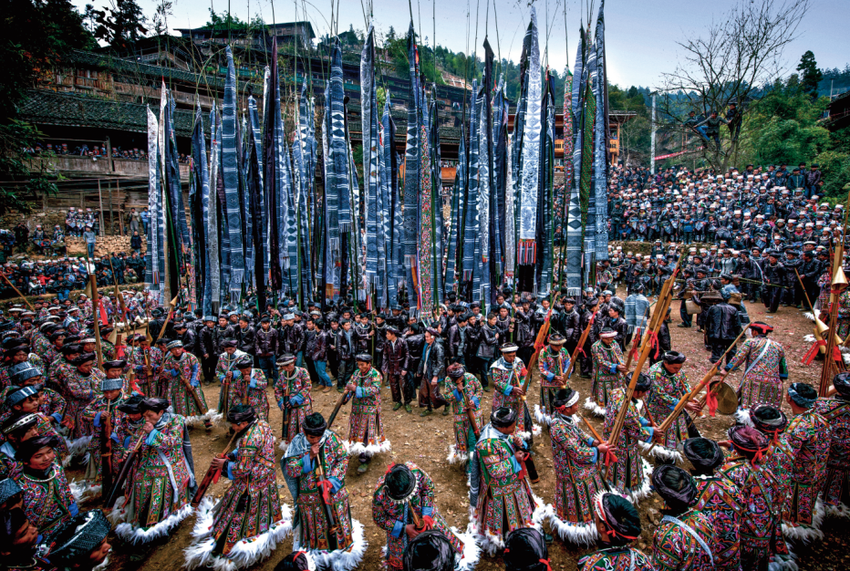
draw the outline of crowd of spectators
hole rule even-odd
[[[40,155],[47,154],[81,156],[94,157],[105,157],[109,154],[106,145],[96,144],[91,145],[84,143],[77,145],[70,145],[67,143],[43,143],[39,142],[34,145],[26,148],[25,153],[32,155]],[[120,146],[114,146],[112,149],[113,158],[131,160],[147,160],[147,154],[146,150],[138,147],[128,148],[124,148]],[[178,159],[179,163],[189,163],[190,159],[189,155],[180,152]]]

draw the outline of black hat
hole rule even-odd
[[[395,503],[402,503],[407,501],[416,493],[418,486],[417,478],[406,464],[395,464],[390,468],[385,477],[384,483],[387,493],[388,498]]]
[[[579,400],[579,393],[571,388],[567,387],[567,388],[558,390],[552,403],[554,408],[558,409],[572,406]]]
[[[50,560],[51,564],[61,568],[70,567],[76,562],[89,556],[106,538],[111,530],[111,524],[101,509],[98,509],[80,513],[64,524],[50,537]]]
[[[228,411],[227,418],[228,422],[236,424],[247,422],[252,423],[256,418],[256,414],[253,407],[239,403],[239,404],[232,405]]]
[[[679,514],[695,504],[698,498],[698,491],[692,476],[683,469],[673,465],[659,465],[652,473],[652,483],[654,488],[670,508]]]
[[[753,427],[742,425],[737,425],[730,428],[728,432],[729,438],[732,443],[735,450],[750,459],[760,459],[768,450],[770,445],[770,441],[766,435]]]
[[[593,504],[596,515],[602,520],[609,532],[609,540],[612,545],[618,546],[625,545],[638,538],[641,534],[641,522],[639,514],[631,502],[625,498],[615,493],[604,492],[594,497]]]
[[[641,373],[639,376],[635,385],[635,391],[644,392],[649,391],[652,385],[652,380],[650,376],[645,373]]]
[[[168,408],[170,403],[167,399],[151,397],[152,398],[145,398],[139,405],[139,410],[143,412],[148,410],[156,412],[164,411]]]
[[[420,534],[410,541],[405,549],[403,557],[403,571],[452,571],[455,567],[455,552],[446,536],[441,531],[430,530]]]
[[[60,441],[58,437],[54,435],[42,435],[23,441],[18,445],[15,456],[16,460],[24,463],[28,462],[39,450],[46,447],[55,448],[59,445]]]
[[[500,407],[492,412],[490,417],[491,423],[494,427],[506,428],[516,423],[517,419],[517,413],[512,408],[506,407]]]
[[[116,360],[106,361],[103,363],[104,369],[118,368],[123,370],[127,364],[126,360],[122,359],[118,359]]]
[[[308,571],[315,566],[309,553],[308,552],[299,550],[289,554],[275,567],[274,571]]]
[[[682,353],[675,351],[671,350],[664,353],[663,358],[665,363],[670,364],[680,364],[685,362],[686,356]]]
[[[241,370],[244,369],[253,367],[253,358],[247,354],[240,357],[235,363],[235,367]]]
[[[789,396],[796,405],[807,409],[813,406],[818,397],[817,391],[810,385],[800,382],[795,382],[790,385],[788,389]]]
[[[327,424],[323,416],[318,411],[306,416],[302,427],[305,434],[311,436],[322,436],[327,428]]]
[[[370,363],[372,362],[372,358],[371,354],[367,353],[358,353],[354,359],[358,362],[363,362]]]
[[[140,406],[144,398],[142,395],[135,394],[124,400],[121,404],[120,403],[117,407],[118,410],[126,414],[137,414],[141,413]]]
[[[76,358],[71,361],[71,364],[78,367],[88,362],[94,361],[96,356],[95,353],[83,353]]]
[[[286,366],[294,363],[296,359],[295,356],[289,353],[283,353],[277,361],[278,366]]]
[[[222,340],[221,346],[224,348],[233,347],[237,347],[238,345],[236,339],[227,339],[223,341]]]
[[[721,449],[715,441],[706,438],[698,437],[685,440],[683,444],[685,455],[699,474],[710,474],[724,462],[724,455]]]
[[[520,528],[509,533],[505,539],[504,561],[506,571],[545,571],[549,568],[548,557],[548,550],[543,536],[536,528]]]
[[[459,363],[454,363],[445,369],[448,376],[453,379],[458,379],[464,376],[466,371],[463,365]]]
[[[768,404],[761,403],[755,405],[750,409],[749,414],[751,420],[755,428],[768,436],[773,437],[785,430],[788,424],[787,416],[779,409]]]

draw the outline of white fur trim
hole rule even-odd
[[[161,537],[169,535],[169,532],[193,512],[191,505],[187,504],[181,508],[150,528],[144,529],[140,527],[136,527],[129,523],[125,523],[119,524],[115,529],[115,534],[125,541],[136,544],[140,544],[147,543]]]
[[[601,407],[594,401],[592,397],[586,397],[583,407],[595,416],[600,417],[604,417],[607,411],[606,407]]]
[[[330,552],[322,550],[313,550],[309,551],[310,555],[315,562],[316,568],[325,571],[350,571],[358,567],[366,551],[368,544],[364,536],[364,526],[357,519],[351,519],[353,544],[348,550],[335,550]],[[299,535],[296,531],[293,547],[293,551],[297,551],[303,549],[299,544]]]
[[[738,409],[734,414],[735,421],[740,424],[742,424],[750,427],[754,427],[753,423],[750,417],[750,413],[749,409]]]
[[[527,431],[518,431],[514,434],[523,440],[527,440],[533,436],[540,436],[542,433],[542,426],[532,423],[532,428],[531,432]]]
[[[214,409],[210,408],[206,414],[188,417],[184,417],[186,425],[192,427],[203,424],[208,420],[213,427],[223,418],[223,414]]]
[[[811,525],[790,525],[784,522],[782,524],[782,531],[785,538],[790,540],[808,545],[816,541],[822,541],[824,537],[821,527],[826,514],[822,500],[818,496],[816,503]]]
[[[652,468],[645,459],[641,458],[644,477],[640,487],[641,488],[633,489],[626,488],[624,496],[626,497],[637,507],[640,501],[650,496],[652,492],[651,487],[651,478]]]
[[[366,445],[360,442],[356,442],[346,441],[345,444],[349,454],[352,455],[357,455],[364,453],[370,456],[370,457],[380,453],[389,452],[391,449],[391,442],[385,439],[382,443]]]
[[[469,507],[469,523],[467,527],[466,533],[475,537],[479,547],[482,552],[486,552],[490,557],[494,557],[500,554],[505,549],[504,537],[492,534],[489,530],[485,530],[484,535],[480,532],[474,507]],[[539,531],[543,532],[542,523],[546,518],[547,510],[548,506],[543,501],[543,500],[532,493],[532,498],[535,506],[531,520],[531,526]]]
[[[93,571],[106,571],[108,568],[110,563],[108,554],[107,556],[102,563],[96,566],[91,570]]]
[[[809,311],[803,313],[803,316],[808,319],[814,322],[815,318],[815,317],[813,313]],[[813,334],[809,334],[805,336],[804,337],[804,341],[808,341],[813,342],[815,341],[814,336]]]
[[[850,518],[850,507],[843,503],[839,503],[841,504],[837,506],[825,505],[825,512],[826,516],[833,517]]]
[[[101,483],[94,485],[87,480],[77,481],[76,480],[68,484],[75,501],[78,503],[88,495],[95,495],[100,494],[102,487]]]
[[[281,450],[285,452],[287,450],[290,443],[289,441],[285,440],[282,439],[278,447]]]
[[[639,444],[642,452],[647,452],[649,456],[660,460],[669,461],[674,461],[677,463],[683,463],[684,459],[682,455],[679,451],[657,444],[652,448],[651,452],[648,452],[652,444],[650,443],[640,441]]]
[[[88,448],[92,438],[91,434],[75,439],[66,439],[67,447],[69,451],[69,457],[81,457],[88,454]]]
[[[461,452],[457,451],[455,444],[449,446],[449,453],[447,457],[447,462],[450,464],[459,464],[465,462],[469,459],[469,454],[466,452]]]
[[[540,425],[551,426],[553,418],[550,414],[546,413],[544,409],[537,404],[534,404],[534,418]]]
[[[186,567],[191,570],[200,567],[209,567],[217,571],[234,571],[248,567],[270,557],[278,543],[292,532],[292,514],[288,505],[282,505],[282,519],[272,525],[269,531],[254,537],[243,539],[236,543],[226,557],[212,554],[216,540],[210,535],[214,522],[214,502],[207,496],[198,508],[196,522],[192,532],[194,542],[184,550],[186,558]]]
[[[789,550],[789,555],[775,555],[768,565],[768,571],[798,571],[798,567],[794,553]]]
[[[113,526],[126,522],[127,512],[126,508],[121,507],[126,500],[125,496],[120,496],[116,501],[111,511],[107,514],[106,514]]]
[[[594,522],[586,524],[574,524],[563,521],[557,514],[554,505],[546,505],[546,519],[553,530],[560,536],[563,541],[582,546],[588,547],[592,547],[595,543],[598,537],[598,533]]]
[[[471,533],[462,533],[455,527],[449,528],[460,540],[462,544],[462,551],[460,555],[456,556],[455,571],[472,571],[476,566],[480,559],[481,554],[481,550],[478,546],[475,535]]]

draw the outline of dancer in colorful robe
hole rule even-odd
[[[448,538],[438,531],[426,531],[419,534],[409,542],[404,552],[403,561],[403,571],[455,571],[456,554]]]
[[[140,406],[145,397],[141,395],[133,395],[117,405],[117,410],[122,413],[116,417],[113,427],[112,437],[113,441],[113,472],[118,475],[135,442],[132,435],[138,434],[144,423],[144,420]]]
[[[284,451],[300,432],[306,417],[312,414],[311,381],[308,370],[295,365],[296,357],[291,354],[285,354],[277,361],[282,373],[278,382],[274,388],[276,401],[283,414],[283,437],[281,446]]]
[[[60,464],[56,462],[55,448],[59,442],[55,436],[37,436],[22,442],[18,448],[16,457],[24,468],[17,481],[23,492],[23,504],[27,517],[43,536],[48,536],[78,513],[78,508],[64,471]]]
[[[118,409],[118,405],[122,402],[125,396],[123,392],[124,381],[117,377],[116,379],[104,379],[101,383],[102,393],[93,400],[82,413],[82,419],[93,427],[93,436],[88,445],[89,459],[87,464],[85,477],[88,486],[98,486],[102,479],[102,472],[101,437],[110,438],[119,418],[124,415]],[[103,434],[108,424],[112,427],[109,434]]]
[[[239,404],[230,409],[227,418],[237,436],[232,451],[226,458],[213,458],[212,469],[218,469],[232,482],[220,500],[214,501],[208,494],[198,507],[192,543],[185,551],[187,568],[212,567],[219,569],[245,568],[255,565],[272,553],[279,542],[291,532],[292,526],[290,509],[282,510],[275,474],[275,437],[267,421],[258,417],[253,407]]]
[[[536,404],[534,408],[535,419],[542,425],[550,425],[552,418],[552,401],[556,392],[561,389],[569,387],[569,379],[565,378],[570,366],[570,354],[564,346],[566,339],[558,333],[551,333],[548,339],[548,346],[544,347],[539,354],[538,365],[540,376],[540,405]]]
[[[348,454],[342,440],[330,430],[321,414],[313,413],[305,419],[302,431],[290,444],[281,462],[285,480],[295,503],[293,550],[306,550],[319,567],[347,571],[358,566],[367,546],[363,532],[363,524],[351,518],[348,490],[345,485],[345,478],[348,465]]]
[[[552,402],[553,408],[550,436],[556,480],[554,510],[547,514],[551,526],[564,541],[590,547],[598,537],[592,509],[593,498],[605,489],[600,467],[609,451],[608,445],[584,434],[578,424],[575,416],[580,405],[578,392],[568,388],[556,393]]]
[[[640,443],[649,441],[653,438],[654,430],[650,421],[639,414],[637,406],[638,401],[648,393],[652,385],[651,380],[647,374],[640,374],[635,386],[631,402],[629,402],[622,429],[616,443],[609,442],[616,450],[618,461],[610,465],[607,476],[609,482],[628,497],[636,504],[651,493],[650,482],[650,466],[640,455]],[[603,429],[603,436],[608,440],[620,410],[624,403],[626,392],[625,388],[614,389],[606,412]]]
[[[505,547],[504,536],[512,530],[527,527],[539,527],[546,508],[534,496],[529,483],[524,463],[528,455],[526,442],[516,434],[517,416],[515,409],[502,407],[492,411],[489,424],[484,427],[475,448],[472,471],[470,475],[470,505],[475,509],[468,530],[478,535],[479,545],[492,555]]]
[[[237,348],[238,343],[236,339],[226,339],[221,342],[223,351],[220,355],[215,369],[214,376],[219,381],[221,388],[218,409],[220,413],[224,414],[232,405],[236,404],[236,400],[233,396],[231,387],[237,374],[236,363],[248,354]]]
[[[380,373],[372,367],[372,356],[364,352],[355,356],[357,369],[346,386],[346,391],[353,394],[348,442],[349,454],[358,454],[360,464],[357,470],[361,474],[366,472],[372,456],[379,453],[388,452],[391,448],[391,442],[385,438],[383,431],[381,407],[381,389],[382,379]]]
[[[501,348],[501,357],[492,364],[490,368],[491,379],[494,386],[492,409],[496,410],[503,407],[511,408],[515,412],[517,425],[516,435],[528,441],[530,450],[533,431],[540,434],[540,428],[532,426],[532,420],[525,401],[526,392],[522,387],[523,380],[527,372],[525,365],[521,359],[517,357],[518,345],[511,343],[504,343]]]
[[[150,346],[150,342],[146,335],[138,334],[135,338],[136,344],[129,356],[128,360],[136,375],[137,385],[144,395],[148,397],[157,397],[162,395],[157,394],[157,382],[155,372],[162,364],[163,356],[162,351],[158,348]]]
[[[850,430],[831,430],[829,457],[826,466],[826,474],[822,489],[822,498],[826,514],[835,517],[850,517]],[[814,406],[817,413],[824,417],[830,426],[850,426],[850,373],[846,372],[835,376],[833,380],[835,395],[830,398],[822,398],[817,400]]]
[[[230,406],[234,406],[238,403],[253,408],[258,418],[262,420],[268,421],[270,407],[266,392],[268,381],[262,369],[253,367],[253,357],[245,354],[236,364],[239,373],[234,376],[231,388],[231,395],[236,402]]]
[[[37,419],[35,431],[40,436],[55,436],[60,440],[55,449],[59,463],[64,465],[70,460],[66,442],[58,435],[56,417],[47,415],[40,411],[41,393],[41,385],[29,385],[20,387],[13,385],[8,388],[5,403],[6,413],[2,414],[1,420],[3,424],[13,418],[32,414]]]
[[[509,533],[506,538],[506,548],[503,555],[506,571],[544,571],[551,570],[549,563],[549,556],[546,539],[536,528],[522,528]]]
[[[167,347],[169,352],[163,359],[160,380],[167,389],[168,398],[175,414],[181,416],[188,425],[193,425],[202,420],[206,429],[211,429],[212,425],[210,418],[212,412],[208,411],[204,395],[200,388],[200,363],[194,355],[185,351],[181,340],[176,340],[168,343]],[[197,400],[192,394],[196,394]]]
[[[648,417],[659,422],[666,418],[674,409],[683,396],[690,391],[687,373],[682,370],[686,357],[683,353],[672,351],[666,351],[661,361],[651,366],[648,372],[652,385],[651,389],[647,395],[645,401]],[[663,435],[659,435],[659,441],[652,450],[652,456],[667,461],[682,462],[682,456],[678,449],[680,443],[688,438],[687,413],[683,411]],[[695,411],[699,409],[699,404],[693,401],[685,406],[686,410]]]
[[[77,515],[57,529],[55,535],[50,538],[49,548],[50,568],[66,570],[75,569],[80,571],[107,569],[109,565],[108,556],[112,548],[107,539],[111,529],[111,524],[101,510],[91,510]]]
[[[194,476],[184,451],[184,439],[185,419],[181,416],[167,411],[170,403],[165,399],[149,398],[142,401],[139,407],[145,420],[143,426],[133,437],[133,442],[141,442],[132,479],[128,479],[125,489],[126,505],[122,513],[115,514],[115,520],[125,520],[116,527],[115,532],[120,538],[133,543],[146,543],[165,536],[193,511],[189,504],[188,489],[194,483]],[[119,510],[123,502],[119,499],[114,509]]]
[[[92,436],[92,426],[82,420],[82,412],[92,401],[100,391],[101,382],[105,377],[104,373],[99,369],[93,367],[96,357],[94,353],[83,353],[72,361],[73,369],[67,373],[65,388],[67,392],[67,408],[65,417],[66,423],[69,427],[68,448],[71,456],[81,456],[85,454]]]
[[[583,407],[596,416],[605,416],[613,391],[622,385],[621,374],[626,371],[625,362],[621,348],[615,341],[617,332],[605,326],[599,334],[599,340],[591,346],[591,355],[593,367],[592,380],[592,395],[587,398]]]
[[[745,409],[757,403],[765,403],[779,408],[783,400],[783,381],[788,378],[788,371],[784,349],[781,344],[768,338],[769,333],[773,331],[773,327],[761,322],[755,322],[750,325],[753,336],[742,344],[732,360],[720,373],[721,379],[743,364],[747,367],[744,372],[737,391],[739,398],[739,407]]]
[[[693,478],[684,470],[674,465],[662,465],[655,468],[652,477],[653,486],[664,501],[666,508],[661,511],[663,516],[654,533],[653,540],[653,561],[656,571],[674,571],[682,569],[697,571],[710,571],[716,568],[711,546],[716,542],[709,518],[694,508],[698,501],[699,493]]]
[[[791,474],[790,490],[783,509],[782,532],[786,538],[807,543],[824,538],[820,528],[824,515],[823,502],[818,498],[826,476],[832,429],[825,418],[816,411],[815,406],[817,399],[817,391],[809,385],[800,382],[791,384],[788,390],[787,402],[794,416],[784,434],[791,451],[793,470]]]
[[[729,429],[728,434],[735,455],[726,462],[721,471],[723,476],[733,481],[739,488],[742,501],[746,507],[740,528],[741,562],[742,569],[767,569],[772,551],[772,544],[781,514],[780,499],[775,497],[777,486],[773,473],[759,464],[761,457],[769,451],[770,443],[766,436],[752,427],[738,425]]]
[[[447,401],[452,404],[453,411],[455,444],[450,445],[447,461],[451,464],[469,461],[469,452],[474,449],[477,439],[475,434],[480,432],[483,425],[480,401],[483,394],[483,390],[477,377],[467,372],[464,366],[459,363],[454,363],[447,368],[447,375],[442,393]],[[474,429],[468,411],[472,410],[474,421]]]
[[[458,536],[455,529],[450,529],[435,504],[435,486],[429,475],[411,461],[404,464],[391,464],[383,476],[379,478],[372,502],[372,515],[377,526],[386,532],[387,541],[385,553],[388,569],[399,571],[403,568],[403,555],[409,541],[425,531],[433,530],[443,533],[450,543],[457,556],[459,569],[473,569],[478,560],[479,552],[473,535]]]
[[[695,509],[707,517],[714,532],[715,541],[710,547],[714,557],[715,568],[722,571],[737,571],[741,570],[740,557],[740,527],[746,508],[737,485],[729,479],[714,472],[724,464],[724,454],[716,442],[702,437],[685,440],[683,444],[684,454],[693,466],[692,472],[698,493]]]
[[[637,549],[630,546],[632,542],[639,538],[642,530],[640,516],[634,506],[625,498],[617,494],[605,492],[596,495],[593,502],[593,512],[599,536],[599,544],[605,546],[596,552],[579,559],[577,568],[581,571],[654,571],[652,559]]]

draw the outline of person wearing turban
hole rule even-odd
[[[62,570],[90,571],[99,568],[104,569],[108,567],[108,556],[112,549],[111,544],[107,541],[111,528],[111,524],[101,510],[92,510],[87,512],[76,514],[70,520],[63,524],[49,540],[48,547],[51,567]]]
[[[72,368],[64,379],[65,396],[68,406],[66,412],[66,422],[69,426],[68,447],[73,456],[84,454],[89,441],[92,435],[92,426],[81,421],[82,412],[100,391],[101,382],[105,377],[104,373],[94,366],[96,357],[94,353],[82,353],[71,362]]]
[[[738,486],[727,478],[715,473],[725,461],[723,451],[717,443],[707,438],[698,437],[685,440],[683,444],[684,454],[693,467],[691,471],[698,493],[698,498],[694,509],[702,513],[707,517],[715,535],[715,541],[711,546],[716,568],[722,570],[740,570],[740,537],[739,532],[746,508]]]
[[[640,374],[635,386],[631,401],[625,404],[626,388],[619,388],[612,391],[610,404],[607,408],[603,428],[603,436],[616,450],[618,461],[609,465],[607,473],[608,481],[636,504],[651,493],[650,484],[650,466],[640,455],[640,444],[653,439],[655,429],[652,423],[639,413],[637,405],[639,400],[645,397],[651,388],[652,382],[648,375]],[[623,406],[627,406],[623,424],[617,442],[611,444],[610,437],[618,415]]]
[[[716,569],[712,547],[716,541],[709,519],[699,511],[693,509],[697,502],[699,493],[693,478],[684,469],[671,465],[660,465],[654,471],[652,477],[653,486],[664,501],[666,507],[661,511],[663,515],[653,534],[653,560],[656,569],[660,571],[690,569],[695,571]]]
[[[591,546],[598,536],[592,512],[589,508],[596,494],[605,490],[600,466],[613,459],[606,444],[586,435],[579,426],[575,416],[580,405],[578,392],[568,388],[557,391],[552,402],[553,412],[550,427],[550,437],[556,479],[554,509],[549,516],[550,525],[564,541],[580,545]]]
[[[850,432],[842,430],[831,430],[829,451],[824,482],[821,489],[824,507],[827,514],[834,517],[850,517],[850,467],[846,460],[850,455]],[[832,396],[827,398],[818,398],[813,407],[817,413],[824,417],[830,426],[850,426],[850,371],[837,374],[833,379]]]
[[[424,531],[410,541],[404,551],[403,571],[454,571],[456,555],[449,540],[444,534],[437,531]]]
[[[262,369],[253,367],[254,358],[249,355],[244,355],[235,365],[237,371],[234,375],[230,389],[231,403],[231,408],[237,404],[247,405],[254,409],[257,418],[268,421],[270,407],[266,393],[268,385],[268,380]]]
[[[275,437],[267,421],[258,417],[252,406],[237,404],[228,411],[228,419],[235,434],[232,451],[225,456],[213,458],[211,469],[219,470],[231,483],[220,500],[215,501],[210,495],[204,497],[197,509],[197,521],[191,545],[185,551],[187,568],[231,566],[240,569],[255,565],[270,554],[281,540],[292,531],[291,517],[283,515],[275,477]]]
[[[184,448],[185,418],[169,411],[169,401],[161,398],[146,398],[138,405],[145,422],[131,439],[134,443],[141,441],[132,478],[128,478],[125,484],[123,501],[119,498],[113,509],[112,518],[121,522],[115,529],[116,535],[130,543],[146,543],[168,535],[184,519],[193,512],[189,502],[189,487],[194,485],[194,471],[191,467]]]
[[[367,353],[359,353],[355,358],[357,369],[350,378],[346,387],[346,392],[352,396],[348,443],[349,451],[352,455],[358,454],[360,464],[357,469],[359,474],[367,472],[371,457],[376,454],[390,451],[391,443],[385,436],[383,430],[381,404],[381,393],[382,379],[381,375],[372,365],[372,356]]]
[[[23,441],[18,447],[16,453],[16,460],[21,463],[23,470],[17,481],[23,492],[23,503],[26,514],[31,523],[37,527],[40,534],[48,536],[64,523],[78,514],[78,508],[63,468],[56,460],[55,448],[59,443],[58,437],[52,436],[38,436]]]
[[[764,403],[779,407],[783,400],[783,381],[788,378],[788,370],[783,345],[768,338],[769,333],[773,331],[773,327],[761,322],[755,322],[750,325],[753,336],[745,341],[732,359],[719,374],[722,379],[743,364],[745,369],[737,391],[739,398],[739,407],[746,409],[757,403]]]
[[[200,380],[201,368],[197,357],[184,349],[182,341],[175,340],[168,343],[167,347],[168,351],[163,360],[160,375],[161,386],[165,387],[165,394],[171,403],[175,414],[183,416],[189,426],[202,422],[208,430],[213,426],[210,418],[213,413],[207,406],[204,394],[200,389]],[[191,393],[193,391],[198,397],[204,410],[200,409]]]
[[[535,528],[522,528],[509,533],[506,539],[506,545],[503,556],[506,571],[551,571],[548,550],[545,537]]]
[[[345,484],[349,455],[343,442],[336,433],[329,429],[325,420],[320,413],[315,412],[307,416],[302,426],[302,430],[289,445],[281,461],[281,466],[286,483],[295,503],[293,549],[309,552],[311,559],[324,568],[347,571],[358,566],[366,550],[362,524],[351,517],[348,489]]]
[[[538,365],[540,376],[540,404],[535,406],[535,418],[539,423],[549,425],[553,411],[552,401],[556,392],[560,389],[569,387],[569,380],[565,377],[570,367],[570,356],[565,346],[566,338],[560,334],[552,332],[549,336],[547,346],[542,349],[539,356]]]
[[[489,369],[494,388],[492,411],[504,407],[512,408],[516,415],[516,434],[528,441],[529,449],[532,445],[533,433],[540,433],[540,427],[532,425],[532,419],[526,403],[526,391],[522,388],[523,380],[527,373],[525,364],[517,355],[518,348],[516,344],[508,342],[501,345],[501,357],[494,362]]]
[[[233,383],[233,379],[239,375],[236,363],[248,355],[245,352],[238,349],[236,339],[229,338],[221,340],[221,346],[222,353],[219,356],[214,375],[222,387],[220,395],[218,410],[222,415],[233,402],[233,397],[228,389]]]
[[[599,550],[580,559],[577,566],[580,571],[606,571],[611,570],[654,571],[652,559],[638,549],[633,548],[630,544],[640,537],[642,530],[639,513],[630,501],[616,493],[602,492],[594,497],[591,507],[598,535]]]
[[[775,535],[775,531],[780,522],[782,507],[782,498],[777,497],[778,484],[773,473],[763,465],[764,458],[770,449],[770,438],[752,426],[736,425],[729,429],[729,443],[734,453],[721,469],[721,474],[736,484],[740,491],[740,497],[746,499],[746,508],[740,529],[740,552],[742,569],[766,569],[770,561]]]
[[[281,371],[280,379],[274,388],[275,396],[278,406],[282,411],[284,422],[281,449],[285,450],[301,430],[304,421],[312,412],[312,401],[311,392],[312,384],[310,375],[307,369],[296,365],[296,357],[292,354],[283,354],[277,363]]]
[[[651,366],[648,372],[652,385],[645,401],[649,417],[655,419],[660,422],[670,414],[684,395],[691,391],[687,373],[682,370],[686,359],[685,354],[675,351],[667,351],[661,361]],[[669,462],[681,462],[682,458],[681,454],[677,449],[680,443],[688,437],[688,421],[687,412],[682,411],[664,435],[660,436],[661,440],[652,450],[653,457]],[[698,403],[693,401],[684,406],[687,410],[696,411],[699,407]]]
[[[465,367],[458,362],[447,367],[447,375],[442,393],[447,400],[452,405],[453,411],[455,444],[450,445],[447,461],[451,464],[466,462],[470,456],[469,452],[474,449],[476,441],[476,432],[480,434],[483,423],[480,402],[483,395],[483,390],[478,379],[472,374],[466,371]],[[467,410],[471,410],[474,421],[474,427],[470,419]]]
[[[826,476],[832,428],[826,419],[814,408],[818,397],[816,390],[808,384],[797,382],[788,386],[786,402],[794,415],[783,435],[790,452],[792,467],[790,474],[789,491],[784,507],[782,528],[783,534],[786,538],[807,543],[823,537],[820,527],[824,514],[822,504],[818,498]]]
[[[448,540],[459,564],[472,569],[478,561],[479,551],[473,534],[458,535],[451,530],[436,506],[436,491],[433,481],[427,473],[414,463],[407,462],[403,464],[390,464],[384,475],[379,478],[372,500],[372,513],[375,524],[386,532],[386,544],[385,555],[388,568],[395,571],[401,571],[403,567],[404,553],[409,543],[419,535],[430,530],[440,532]]]
[[[606,327],[599,332],[599,340],[595,342],[591,348],[591,355],[593,366],[591,395],[586,399],[584,407],[597,416],[605,416],[613,391],[622,385],[622,373],[626,372],[625,361],[622,350],[618,344],[614,342],[617,335],[616,331]]]
[[[118,404],[116,408],[122,414],[116,415],[112,433],[113,445],[112,450],[115,475],[119,474],[123,464],[135,443],[132,436],[138,433],[144,423],[140,406],[145,397],[136,393]]]
[[[516,434],[517,414],[513,408],[501,407],[491,413],[490,422],[483,429],[475,448],[469,482],[470,486],[470,504],[474,511],[471,524],[474,532],[478,534],[480,545],[492,555],[504,547],[504,536],[513,530],[533,526],[538,527],[545,508],[532,492],[524,463],[528,457],[527,443]]]
[[[112,437],[112,432],[120,417],[124,415],[117,407],[125,399],[124,388],[124,381],[120,378],[106,378],[101,383],[101,393],[84,410],[81,417],[83,421],[93,427],[93,436],[88,445],[89,461],[86,466],[85,478],[89,486],[99,485],[102,479],[103,467],[103,461],[115,459],[114,453],[109,459],[102,456],[103,444]],[[110,465],[110,470],[114,470],[114,465]]]
[[[159,392],[157,380],[155,372],[162,363],[163,355],[162,351],[157,347],[152,347],[150,341],[147,336],[140,334],[136,336],[136,343],[128,357],[129,364],[135,372],[137,385],[146,396],[162,396]]]

